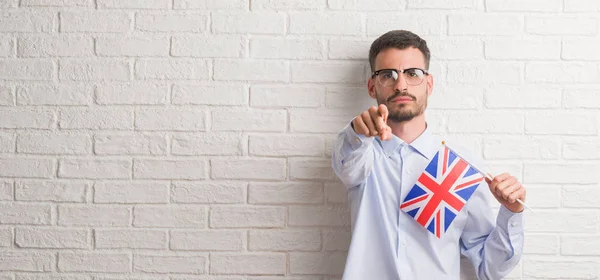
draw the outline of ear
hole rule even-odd
[[[426,76],[427,88],[427,93],[428,97],[432,94],[434,83],[434,79],[432,74],[430,72],[430,74]]]
[[[375,84],[375,79],[373,78],[369,78],[368,81],[368,85],[367,83],[368,88],[368,92],[370,97],[374,99],[376,99]]]

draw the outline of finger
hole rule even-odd
[[[380,115],[379,111],[375,111],[371,112],[370,110],[372,120],[373,120],[375,127],[379,134],[380,134],[384,131],[387,126],[387,125],[385,122],[384,117]]]
[[[517,180],[515,177],[512,176],[508,178],[495,185],[495,188],[496,192],[500,194],[503,190],[519,182]]]
[[[521,186],[513,192],[508,196],[507,201],[512,204],[516,202],[517,198],[521,199],[521,201],[524,201],[525,193],[526,191],[524,190],[526,189]]]
[[[391,129],[387,124],[380,134],[381,136],[381,140],[390,140],[392,138]]]
[[[389,114],[388,110],[386,105],[382,104],[381,103],[378,107],[379,114],[383,117],[384,122],[387,123],[388,114]]]
[[[504,200],[508,200],[510,195],[522,187],[520,183],[519,182],[515,182],[515,183],[505,188],[500,191],[500,195]]]
[[[370,132],[370,136],[373,136],[378,134],[378,132],[376,128],[370,113],[371,109],[368,109],[370,110],[364,112],[361,114],[363,122],[365,123],[368,128],[369,132]]]
[[[493,180],[494,181],[498,183],[499,183],[505,180],[511,176],[509,173],[504,173],[500,174],[494,177]]]
[[[362,119],[362,115],[361,117],[360,115],[354,119],[354,128],[356,133],[364,135],[368,137],[370,136],[368,127],[366,125]]]

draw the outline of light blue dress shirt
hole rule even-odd
[[[390,141],[381,141],[379,137],[367,137],[357,134],[349,124],[338,136],[332,159],[333,169],[347,188],[352,221],[352,236],[342,280],[399,280],[460,279],[460,254],[465,255],[473,265],[479,279],[503,279],[518,263],[522,254],[523,242],[523,213],[512,213],[502,205],[495,220],[491,207],[494,201],[485,182],[480,185],[440,240],[399,208],[401,201],[407,194],[429,162],[441,146],[441,140],[427,128],[416,140],[409,144],[394,135]],[[480,167],[483,161],[460,147],[451,146],[462,157],[473,165]]]

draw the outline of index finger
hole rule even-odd
[[[379,115],[380,114],[383,118],[384,122],[387,122],[388,114],[389,114],[388,111],[387,106],[383,104],[380,104],[378,108]]]

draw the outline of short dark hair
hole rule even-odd
[[[411,47],[419,49],[422,53],[424,57],[426,70],[429,69],[430,56],[430,52],[428,47],[426,41],[410,31],[402,30],[392,30],[382,35],[373,42],[370,48],[369,55],[369,59],[371,71],[375,71],[375,60],[377,55],[382,51],[389,48],[396,48],[402,50]]]

